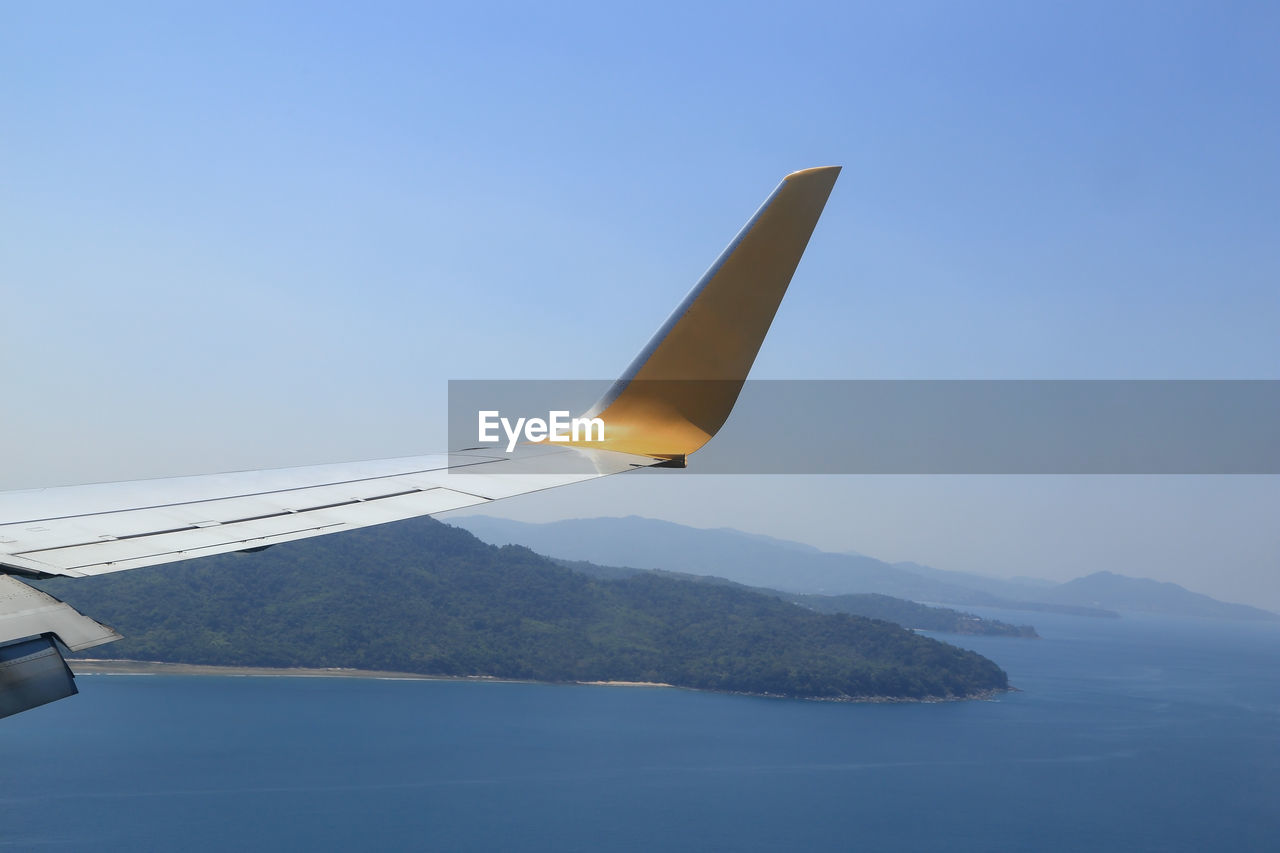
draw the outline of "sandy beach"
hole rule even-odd
[[[72,659],[67,661],[75,675],[196,675],[258,677],[321,677],[432,680],[508,683],[538,683],[532,681],[484,676],[443,676],[404,672],[368,670],[345,668],[281,668],[226,666],[112,659]],[[667,684],[624,681],[571,682],[573,683],[600,686],[645,687],[671,687]]]
[[[202,665],[178,663],[107,659],[70,659],[68,663],[76,675],[99,674],[162,675],[208,675],[225,676],[391,678],[444,680],[444,677],[401,672],[363,670],[344,668],[278,668]],[[455,679],[458,680],[498,680],[480,677]]]

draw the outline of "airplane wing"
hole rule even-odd
[[[527,444],[511,454],[474,450],[407,458],[0,493],[0,718],[77,692],[60,649],[79,650],[120,638],[115,632],[13,577],[89,576],[234,551],[251,551],[288,541],[461,508],[643,467],[678,465],[711,438],[728,417],[838,175],[840,167],[822,167],[787,175],[593,410],[607,423],[608,439],[594,444]]]

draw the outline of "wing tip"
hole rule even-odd
[[[829,174],[833,179],[838,176],[843,166],[835,165],[828,165],[808,168],[796,171],[785,176],[784,181],[789,181],[807,176],[822,174]]]

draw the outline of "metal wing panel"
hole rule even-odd
[[[0,517],[27,519],[0,526],[0,564],[30,574],[87,576],[252,548],[476,505],[497,499],[581,481],[661,462],[648,457],[533,444],[510,457],[465,453],[264,471],[15,492],[0,496]]]

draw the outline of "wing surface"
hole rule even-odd
[[[657,458],[555,445],[525,445],[507,457],[472,451],[386,460],[0,493],[0,562],[10,572],[32,576],[89,576],[233,551],[254,550],[287,541],[452,510],[661,463]]]

